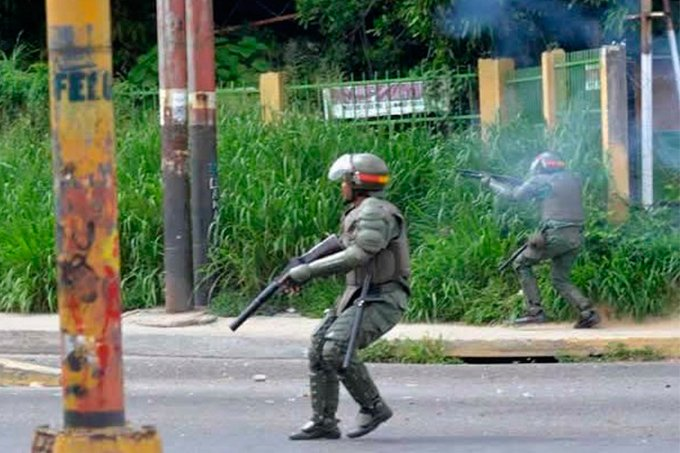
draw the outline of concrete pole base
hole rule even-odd
[[[46,426],[37,428],[31,449],[31,453],[158,453],[162,452],[161,440],[154,426],[143,426],[138,429],[129,426],[123,427],[92,429],[65,429],[61,431],[53,430]]]

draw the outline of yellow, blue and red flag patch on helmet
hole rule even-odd
[[[379,184],[384,185],[389,182],[389,175],[380,175],[356,172],[355,176],[358,181],[362,183],[375,184]]]

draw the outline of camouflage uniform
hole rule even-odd
[[[346,288],[313,334],[309,351],[310,384],[313,415],[311,421],[298,433],[290,437],[296,440],[322,437],[331,438],[339,437],[335,416],[338,405],[339,381],[343,383],[348,392],[361,408],[358,421],[360,428],[348,435],[354,437],[365,434],[390,417],[392,413],[382,399],[366,367],[355,353],[347,370],[342,370],[342,363],[347,349],[356,309],[353,303],[359,297],[366,274],[371,273],[368,294],[358,338],[358,349],[363,349],[389,331],[401,318],[406,308],[409,293],[408,278],[410,273],[407,235],[404,217],[394,205],[383,199],[381,191],[366,191],[363,198],[349,207],[343,215],[341,240],[345,249],[337,253],[291,270],[291,278],[299,283],[318,277],[346,273]]]
[[[580,312],[580,320],[575,327],[590,327],[600,321],[591,303],[570,280],[571,269],[583,244],[583,226],[585,217],[582,205],[580,179],[568,170],[561,170],[534,174],[519,187],[511,187],[493,180],[488,181],[490,186],[497,194],[515,201],[534,199],[540,200],[541,210],[541,229],[528,240],[527,248],[513,261],[513,267],[518,273],[527,306],[526,316],[519,319],[517,323],[545,321],[545,317],[541,303],[541,295],[532,268],[536,264],[548,259],[552,260],[552,284],[559,294]]]

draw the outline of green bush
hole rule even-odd
[[[641,318],[677,310],[680,284],[680,249],[676,212],[633,212],[628,223],[617,227],[606,223],[606,170],[601,162],[599,133],[586,116],[572,115],[564,119],[561,128],[547,137],[541,129],[517,121],[493,132],[488,145],[483,145],[476,132],[444,132],[423,127],[396,128],[325,121],[315,118],[291,115],[276,127],[262,125],[256,105],[223,104],[219,114],[219,176],[221,195],[218,222],[211,253],[211,270],[216,277],[213,291],[216,309],[222,313],[236,313],[289,259],[337,229],[342,207],[338,187],[325,179],[328,166],[341,153],[360,150],[372,151],[386,158],[394,173],[389,197],[404,210],[409,222],[413,264],[413,295],[407,318],[411,320],[461,320],[473,323],[497,322],[521,310],[518,282],[511,271],[499,276],[495,267],[516,248],[537,221],[532,206],[502,205],[475,182],[461,178],[456,168],[482,168],[522,177],[535,153],[550,145],[565,154],[576,170],[584,176],[588,212],[587,247],[574,268],[574,279],[598,303],[607,304],[617,315]],[[46,118],[47,104],[25,104],[19,111],[1,90],[2,116],[12,111],[12,119],[0,128],[0,311],[55,311],[54,228],[48,124],[35,118]],[[136,102],[128,96],[117,98],[117,155],[119,186],[122,271],[125,308],[148,307],[162,304],[162,190],[160,182],[160,143],[155,106]],[[304,313],[319,314],[332,303],[342,283],[340,278],[311,283],[299,298],[280,298],[268,306],[270,312],[292,305]],[[549,287],[548,269],[543,267],[537,272],[550,314],[563,320],[575,314]],[[23,77],[32,70],[0,66],[15,77]],[[42,75],[35,73],[27,77],[38,80]]]
[[[269,48],[253,36],[246,35],[239,38],[234,37],[226,38],[217,38],[215,42],[215,61],[216,83],[221,86],[234,83],[253,85],[257,83],[259,74],[265,72],[270,69],[270,64],[266,58]],[[126,81],[131,85],[139,89],[154,89],[158,87],[158,47],[153,47],[146,53],[140,56],[127,75]]]
[[[3,126],[12,122],[21,114],[27,114],[32,121],[42,127],[46,126],[47,114],[45,107],[48,101],[48,66],[44,63],[27,64],[31,53],[26,46],[19,44],[14,49],[10,55],[0,51],[0,131]]]

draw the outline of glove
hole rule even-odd
[[[539,232],[531,235],[528,239],[528,244],[532,247],[536,249],[541,249],[545,247],[545,243],[546,243],[543,233]]]
[[[302,290],[302,285],[298,284],[292,280],[293,279],[287,278],[283,283],[281,290],[284,294],[289,295],[295,295],[299,294]]]
[[[294,266],[287,272],[282,285],[282,293],[289,295],[295,295],[300,293],[304,282],[310,279],[311,275],[308,264],[301,264]]]

